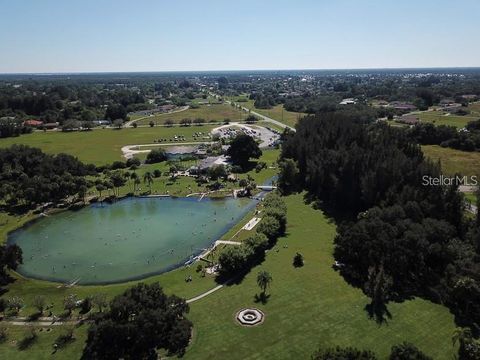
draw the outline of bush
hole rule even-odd
[[[167,156],[164,149],[152,149],[148,154],[146,158],[145,163],[150,164],[162,162],[166,160],[167,158]]]
[[[133,157],[128,159],[127,158],[126,165],[128,167],[136,166],[137,167],[141,165],[141,163],[140,159],[136,158],[137,157]]]
[[[80,313],[83,314],[89,313],[93,306],[92,297],[88,296],[81,302],[80,309]]]
[[[156,168],[153,172],[153,176],[156,178],[159,178],[161,175],[161,170],[157,169]]]
[[[24,302],[23,299],[17,296],[14,296],[8,300],[8,309],[15,315],[17,315],[22,307],[24,306]]]
[[[255,165],[255,170],[257,173],[266,168],[267,168],[267,164],[264,162],[258,162],[256,166]]]
[[[366,350],[359,350],[355,348],[349,347],[345,348],[337,347],[327,349],[319,350],[312,355],[311,359],[314,360],[377,360],[376,356],[373,352]]]
[[[432,359],[420,351],[417,347],[412,344],[404,342],[404,343],[392,347],[391,353],[388,360],[432,360]]]
[[[111,166],[111,169],[114,170],[123,169],[127,167],[127,166],[124,162],[120,161],[114,161]]]
[[[192,120],[188,118],[184,118],[186,119],[182,119],[180,122],[181,126],[190,126],[192,124]]]
[[[304,259],[302,254],[297,252],[294,257],[293,260],[293,266],[296,267],[302,267],[304,264]]]
[[[8,335],[8,331],[7,327],[3,326],[1,326],[0,329],[0,343],[4,342],[7,339]]]

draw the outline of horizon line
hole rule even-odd
[[[126,70],[118,71],[71,71],[49,72],[0,72],[0,76],[7,75],[71,75],[94,74],[115,74],[136,73],[140,74],[159,73],[197,73],[236,72],[271,72],[280,71],[284,72],[289,71],[353,71],[380,70],[432,70],[455,69],[480,69],[480,66],[441,66],[427,67],[422,66],[418,67],[374,67],[352,68],[294,68],[272,69],[261,68],[259,69],[226,69],[204,70],[149,70],[141,71],[137,70],[131,71]]]

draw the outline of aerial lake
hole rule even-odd
[[[247,199],[215,199],[190,197],[192,198],[127,198],[111,204],[99,203],[88,206],[77,211],[66,211],[39,219],[11,233],[8,241],[19,245],[23,251],[23,265],[19,266],[18,273],[28,277],[63,282],[77,281],[81,284],[91,284],[112,283],[141,278],[167,271],[183,264],[209,246],[243,218],[255,205],[254,201]]]

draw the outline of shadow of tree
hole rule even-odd
[[[364,308],[368,315],[369,319],[373,319],[380,325],[389,323],[388,322],[388,320],[392,319],[392,316],[387,307],[385,303],[375,304],[372,302],[368,304]]]
[[[259,294],[255,294],[254,298],[254,302],[256,303],[260,303],[264,305],[267,303],[270,297],[270,294],[268,294],[268,295],[263,292]]]
[[[37,339],[37,336],[29,334],[30,335],[25,336],[23,339],[18,342],[18,349],[22,351],[27,349],[35,343]]]

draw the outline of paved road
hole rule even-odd
[[[288,128],[293,131],[295,131],[295,128],[291,127],[276,120],[259,113],[253,110],[251,110],[235,102],[233,102],[229,100],[224,100],[226,104],[231,104],[233,103],[240,106],[242,110],[250,113],[260,118],[265,121],[272,123],[283,129]],[[219,98],[220,96],[216,94],[212,93],[209,95]]]

